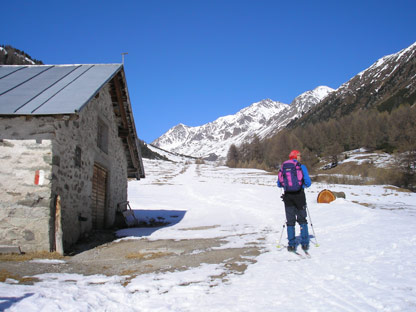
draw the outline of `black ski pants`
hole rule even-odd
[[[283,195],[283,199],[285,207],[287,226],[295,226],[296,222],[300,224],[307,224],[306,196],[303,188],[298,192],[291,193],[287,192]]]

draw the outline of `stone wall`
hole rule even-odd
[[[0,201],[0,244],[5,245],[20,246],[22,251],[50,251],[49,234],[51,185],[50,179],[52,168],[51,162],[52,156],[52,145],[51,140],[44,140],[36,142],[36,140],[3,140],[0,144],[0,190],[2,195]],[[38,186],[35,183],[35,174],[39,170]]]
[[[0,199],[0,244],[9,244],[18,245],[25,251],[49,250],[54,247],[55,198],[58,194],[61,198],[63,239],[65,250],[83,235],[92,229],[91,208],[91,199],[93,168],[95,162],[108,170],[108,176],[105,221],[106,226],[110,226],[114,223],[117,203],[127,200],[127,163],[126,152],[118,135],[118,125],[112,106],[107,84],[81,111],[78,115],[46,117],[28,117],[0,118],[0,158],[0,191],[8,195]],[[98,126],[99,122],[108,126],[107,151],[98,148],[97,140]],[[34,184],[36,170],[43,170],[44,182],[42,186]],[[8,185],[8,180],[13,181],[14,186]]]
[[[65,246],[67,247],[74,242],[83,234],[92,229],[91,206],[91,199],[93,168],[95,162],[108,170],[107,195],[107,207],[105,223],[108,227],[114,223],[117,203],[127,200],[127,163],[126,152],[118,135],[118,125],[114,114],[108,90],[106,86],[79,114],[79,119],[56,123],[56,138],[53,143],[53,154],[60,157],[55,157],[52,178],[54,182],[52,192],[61,196],[62,212],[62,221]],[[107,152],[102,151],[97,145],[97,126],[100,121],[108,126],[108,145]],[[75,151],[78,145],[81,155],[81,167],[74,166]]]

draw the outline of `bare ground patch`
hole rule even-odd
[[[103,274],[108,276],[115,275],[126,275],[130,279],[140,274],[170,272],[187,270],[205,264],[217,264],[225,268],[225,273],[211,278],[215,280],[227,281],[227,274],[243,274],[249,265],[256,262],[255,258],[262,252],[262,246],[252,242],[244,248],[220,248],[228,241],[224,238],[197,239],[181,240],[159,240],[153,241],[143,238],[136,239],[106,242],[98,246],[82,247],[71,255],[58,258],[65,263],[46,263],[29,261],[38,258],[25,255],[18,255],[8,259],[0,259],[0,281],[4,282],[8,277],[22,283],[32,283],[37,281],[35,275],[46,273],[70,273],[86,275]],[[57,259],[52,255],[49,259]]]

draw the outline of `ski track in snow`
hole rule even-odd
[[[311,258],[303,259],[276,247],[284,221],[283,203],[280,198],[281,192],[276,186],[276,177],[260,170],[219,167],[145,160],[147,179],[129,183],[129,200],[139,218],[144,211],[184,211],[184,217],[179,222],[152,232],[146,239],[185,239],[215,237],[224,237],[229,242],[219,248],[243,247],[255,242],[262,245],[263,253],[254,259],[257,263],[249,264],[244,274],[228,274],[226,280],[211,279],[227,271],[223,264],[203,264],[197,268],[177,272],[139,275],[123,286],[126,277],[86,276],[74,274],[42,274],[34,285],[19,285],[12,279],[0,284],[0,310],[13,311],[349,311],[416,311],[416,274],[414,268],[416,253],[416,194],[397,191],[383,186],[363,186],[314,184],[306,192],[313,223],[319,247],[311,246]],[[324,188],[346,193],[346,199],[338,199],[330,204],[316,204],[317,193]],[[185,229],[200,227],[198,231],[189,231]],[[286,244],[285,232],[281,243]],[[311,226],[309,232],[313,235]]]

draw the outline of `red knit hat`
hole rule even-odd
[[[292,160],[292,159],[296,159],[300,153],[298,150],[292,150],[289,155],[289,159]]]

